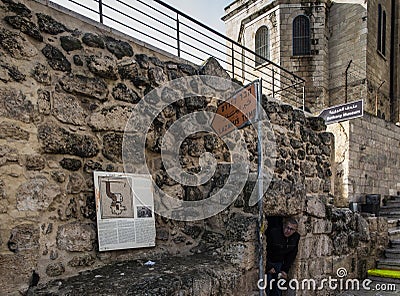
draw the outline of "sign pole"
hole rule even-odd
[[[257,140],[258,162],[257,173],[258,174],[257,183],[258,189],[257,187],[259,213],[258,222],[258,228],[259,250],[259,279],[263,281],[265,276],[264,271],[264,259],[263,252],[264,254],[263,241],[264,228],[263,209],[263,171],[262,134],[262,125],[260,116],[261,112],[262,88],[262,80],[260,77],[258,84],[256,95],[257,101],[256,110],[257,132],[258,135]],[[265,295],[263,291],[260,287],[259,294],[261,296]]]

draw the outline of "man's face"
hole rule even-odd
[[[297,231],[297,226],[298,225],[289,223],[285,225],[283,230],[284,234],[285,237],[289,237],[290,236],[295,232]]]

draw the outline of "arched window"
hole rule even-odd
[[[255,65],[256,67],[266,62],[263,58],[268,59],[269,59],[269,31],[267,27],[266,26],[262,26],[257,30],[255,38],[255,53],[260,56],[256,56],[255,61]]]
[[[303,15],[299,15],[294,19],[293,24],[293,55],[295,56],[306,55],[310,55],[311,51],[310,38],[310,22],[308,17]]]
[[[386,52],[386,13],[381,4],[379,4],[378,7],[378,29],[377,44],[377,48],[380,53],[385,56]]]

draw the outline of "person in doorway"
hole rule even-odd
[[[295,219],[291,218],[286,220],[282,227],[270,229],[266,235],[267,239],[267,261],[266,265],[267,281],[267,287],[266,291],[268,296],[281,296],[282,292],[278,286],[278,281],[281,279],[287,280],[289,270],[295,259],[298,251],[298,246],[300,235],[297,233],[298,223]]]

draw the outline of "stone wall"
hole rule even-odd
[[[225,285],[234,286],[238,295],[245,295],[257,286],[257,244],[256,233],[258,209],[248,204],[254,180],[250,177],[245,188],[235,203],[216,216],[197,222],[181,222],[156,216],[156,248],[98,252],[93,181],[93,170],[123,171],[121,148],[124,128],[132,109],[142,97],[154,88],[176,78],[200,74],[214,74],[228,78],[213,58],[203,66],[192,65],[82,17],[72,16],[35,1],[28,0],[17,3],[10,0],[0,2],[0,55],[1,59],[0,100],[1,107],[0,140],[1,161],[0,170],[0,294],[24,292],[28,287],[34,270],[39,275],[41,284],[53,278],[63,278],[110,263],[132,259],[159,260],[172,255],[205,254],[223,259],[237,270],[237,276]],[[316,273],[323,277],[336,272],[332,267],[338,255],[345,262],[370,257],[368,267],[372,266],[378,245],[373,245],[367,222],[361,216],[334,208],[330,194],[332,170],[330,164],[333,138],[319,118],[308,118],[300,111],[264,98],[263,105],[274,128],[278,154],[273,179],[266,194],[263,211],[266,216],[295,216],[301,221],[301,251],[292,272],[301,279]],[[196,98],[183,100],[157,117],[157,126],[149,132],[146,148],[147,161],[153,178],[159,187],[183,200],[196,200],[208,197],[212,191],[224,184],[229,172],[223,164],[218,167],[214,178],[203,186],[195,187],[184,186],[172,181],[166,173],[160,160],[159,140],[173,121],[187,113],[199,110],[216,110],[215,98]],[[188,137],[182,148],[184,170],[198,172],[198,156],[205,152],[211,152],[223,163],[230,160],[220,139],[210,135]],[[257,154],[253,129],[249,127],[243,130],[252,163],[251,168],[253,177],[256,170]],[[316,256],[321,256],[323,265],[314,264]],[[363,269],[352,269],[353,273],[362,276]],[[240,276],[248,277],[244,285],[240,285]],[[347,247],[346,238],[353,243]]]
[[[390,88],[390,68],[391,58],[390,38],[391,34],[390,30],[391,26],[390,24],[392,15],[391,8],[391,1],[387,0],[381,1],[373,0],[368,2],[368,29],[367,52],[368,61],[367,66],[368,92],[367,99],[364,99],[366,105],[366,109],[372,114],[376,115],[383,119],[390,120],[390,100],[389,96]],[[377,44],[378,12],[378,4],[380,3],[386,12],[387,31],[386,32],[386,51],[385,55],[380,53],[377,48]]]
[[[400,154],[397,148],[400,144],[399,127],[382,119],[377,118],[366,113],[363,118],[356,119],[342,123],[330,125],[328,130],[335,134],[336,153],[334,173],[337,179],[335,190],[335,198],[342,201],[338,203],[344,206],[350,202],[363,202],[363,197],[367,194],[380,194],[384,196],[396,194],[400,189],[400,175],[398,170],[400,158]]]
[[[363,99],[367,98],[367,77],[366,70],[367,40],[368,32],[367,23],[369,19],[367,16],[367,11],[362,5],[356,4],[351,4],[333,3],[330,8],[329,27],[329,71],[330,75],[329,82],[329,106],[344,104],[346,99],[345,76],[346,69],[351,61],[348,71],[348,75],[347,102]]]
[[[328,10],[327,1],[301,1],[301,3],[294,3],[290,1],[263,1],[239,1],[234,3],[226,9],[224,20],[226,24],[226,35],[236,41],[251,49],[255,49],[255,33],[257,29],[264,25],[270,29],[270,60],[306,80],[306,106],[313,112],[321,109],[328,104],[328,25],[327,18]],[[293,56],[292,43],[292,27],[293,19],[299,15],[305,15],[310,18],[311,32],[311,54],[307,56]],[[278,94],[276,98],[288,103],[299,106],[299,99],[295,100],[293,96],[287,93],[287,96]],[[284,87],[291,84],[278,69],[274,69],[279,77],[278,87]],[[241,77],[240,71],[237,72],[237,79]],[[267,69],[261,69],[271,76]],[[251,67],[247,67],[246,71],[252,71]],[[268,82],[271,77],[264,77]]]
[[[281,26],[280,30],[281,48],[281,66],[301,77],[306,80],[305,87],[306,92],[305,95],[307,108],[312,112],[317,112],[328,104],[328,80],[329,76],[328,43],[328,26],[327,17],[329,10],[328,1],[299,1],[299,3],[294,3],[290,1],[281,1],[284,3],[280,5],[280,18]],[[310,21],[310,34],[311,50],[310,55],[298,56],[293,56],[293,35],[292,30],[294,18],[300,15],[304,15],[308,17]]]

